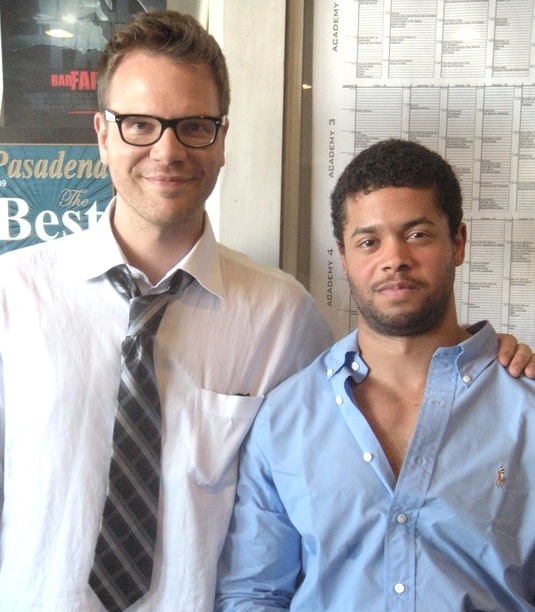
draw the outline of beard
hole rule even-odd
[[[376,305],[373,300],[366,297],[363,292],[359,291],[349,278],[349,283],[353,299],[357,307],[359,316],[365,320],[368,326],[378,334],[386,336],[406,337],[422,335],[437,328],[444,320],[449,309],[453,291],[453,285],[455,274],[455,266],[447,263],[442,273],[436,290],[426,296],[418,310],[391,314],[381,311]],[[371,292],[372,296],[376,293],[376,289],[372,286]],[[426,288],[421,283],[418,288]],[[395,279],[399,280],[396,275]]]

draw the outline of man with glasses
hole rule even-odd
[[[224,163],[224,141],[228,129],[229,85],[225,61],[217,42],[192,18],[171,11],[135,15],[129,24],[114,33],[103,54],[98,71],[99,110],[94,120],[101,157],[108,167],[117,194],[94,229],[4,256],[0,264],[0,405],[2,420],[4,498],[0,536],[0,610],[7,612],[26,610],[74,612],[126,609],[165,612],[212,611],[217,559],[223,544],[234,499],[238,450],[265,393],[308,362],[332,341],[332,333],[309,294],[289,275],[257,265],[244,256],[217,244],[204,208]],[[115,446],[116,414],[121,375],[121,345],[128,327],[129,305],[110,272],[119,270],[130,278],[143,296],[166,292],[176,272],[181,271],[180,287],[169,301],[158,328],[153,354],[160,410],[148,418],[160,420],[160,459],[152,461],[159,476],[152,511],[157,520],[154,545],[132,524],[132,534],[115,541],[104,529],[107,501],[116,502],[110,465],[127,464],[129,451]],[[117,554],[117,574],[130,562],[120,540],[138,539],[153,555],[132,579],[132,588],[114,585],[115,573],[104,568],[107,557]],[[142,380],[139,374],[126,381],[126,396]],[[136,508],[126,517],[134,523]]]
[[[115,113],[105,108],[103,114],[106,121],[116,121],[122,139],[128,144],[136,146],[149,146],[155,144],[161,137],[165,129],[169,127],[173,130],[177,139],[186,147],[199,148],[210,146],[216,138],[220,127],[224,124],[226,118],[204,117],[186,117],[169,120],[163,118],[146,115],[129,114],[121,115]]]
[[[108,166],[117,193],[96,228],[54,242],[7,254],[0,260],[0,406],[3,449],[3,502],[0,532],[0,607],[1,611],[92,612],[104,609],[168,612],[207,612],[212,610],[217,560],[226,534],[235,493],[237,453],[265,393],[300,368],[331,343],[331,333],[308,293],[292,278],[276,270],[262,267],[216,243],[204,206],[224,163],[224,142],[228,128],[229,86],[225,60],[218,45],[193,19],[170,11],[136,15],[127,26],[116,31],[105,50],[98,71],[99,110],[94,121],[102,160]],[[121,368],[121,345],[132,345],[147,332],[126,330],[146,315],[133,306],[148,303],[154,294],[167,304],[154,340],[153,360],[141,348],[137,361],[127,350]],[[146,466],[131,499],[138,501],[129,509],[118,481],[127,489],[138,464]],[[135,398],[143,428],[127,413]],[[515,363],[523,367],[531,354],[524,346]],[[122,536],[117,536],[112,523],[124,520]],[[150,511],[140,519],[136,512],[145,503]],[[132,460],[133,447],[143,451]],[[145,441],[148,429],[157,433]],[[515,348],[509,341],[505,356]]]

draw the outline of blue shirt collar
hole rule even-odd
[[[451,347],[439,347],[432,358],[440,358],[450,356],[456,357],[456,368],[458,375],[466,386],[470,385],[496,357],[498,345],[496,333],[490,324],[486,321],[481,321],[467,329],[471,336],[459,344]],[[355,330],[333,345],[326,355],[325,360],[327,371],[327,379],[331,378],[343,369],[357,383],[362,382],[366,376],[369,370],[361,356],[358,347],[358,330]]]

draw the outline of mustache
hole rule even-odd
[[[397,273],[373,284],[371,288],[373,292],[380,292],[384,290],[399,289],[420,289],[424,287],[424,283],[420,282],[398,273]]]
[[[153,170],[149,171],[144,171],[139,174],[146,179],[153,179],[163,181],[189,181],[195,178],[192,174],[185,174],[174,172],[164,171]]]

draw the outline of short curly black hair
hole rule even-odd
[[[397,139],[389,139],[374,144],[357,155],[342,172],[331,195],[331,215],[334,236],[339,245],[343,248],[343,233],[347,218],[347,198],[361,192],[365,194],[388,187],[434,188],[437,206],[447,216],[451,238],[456,235],[463,216],[461,188],[458,180],[451,166],[440,155],[413,141]]]

